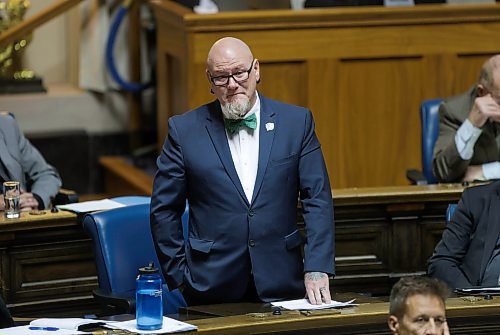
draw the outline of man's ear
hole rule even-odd
[[[256,81],[258,83],[260,83],[260,65],[258,59],[256,59],[255,62],[254,67],[255,71]]]
[[[481,84],[477,84],[477,86],[476,90],[477,96],[482,97],[488,94],[490,92]]]
[[[388,324],[389,329],[390,329],[392,334],[398,334],[399,325],[398,318],[395,316],[394,315],[390,315],[387,322]]]

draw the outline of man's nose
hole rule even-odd
[[[234,89],[238,87],[239,85],[237,81],[231,76],[228,78],[228,82],[227,87],[230,89]]]
[[[442,335],[438,333],[438,328],[434,320],[434,319],[431,318],[428,323],[427,328],[425,334],[428,335]]]

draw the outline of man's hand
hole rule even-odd
[[[490,93],[486,95],[481,97],[477,97],[474,102],[474,104],[471,111],[470,111],[468,119],[475,127],[480,128],[485,124],[488,119],[490,119],[495,122],[500,123],[500,106],[492,97]]]
[[[5,210],[5,203],[4,196],[2,195],[0,195],[0,210],[3,210],[1,211]]]
[[[26,192],[22,192],[20,196],[20,207],[21,211],[39,210],[38,209],[39,203],[32,193]]]
[[[331,295],[329,289],[329,279],[327,273],[317,272],[307,272],[304,276],[304,282],[308,299],[311,304],[318,305],[322,304],[322,302],[329,303],[331,302]]]
[[[469,166],[468,166],[465,174],[462,180],[462,181],[467,182],[471,182],[479,180],[479,181],[484,180],[485,180],[485,178],[483,174],[482,166],[480,165],[471,165]]]

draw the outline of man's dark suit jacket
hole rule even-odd
[[[312,115],[309,110],[268,99],[260,95],[260,120],[258,169],[251,203],[247,200],[232,159],[219,102],[215,101],[190,112],[170,118],[168,136],[158,161],[158,171],[155,178],[151,203],[151,225],[156,248],[168,286],[173,289],[184,283],[186,292],[205,303],[236,302],[243,298],[252,273],[259,299],[267,301],[305,297],[304,272],[317,271],[334,275],[334,237],[333,204],[329,180],[320,145],[315,133]],[[187,199],[189,203],[189,234],[186,248],[182,233],[181,217]],[[299,191],[306,228],[305,244],[297,226],[297,206]],[[301,254],[301,246],[304,242],[304,259]]]
[[[1,298],[0,299],[0,328],[5,328],[14,326],[14,323],[12,318],[5,304]]]
[[[465,190],[451,220],[444,231],[442,237],[429,261],[429,274],[444,281],[452,288],[480,286],[487,266],[499,236],[500,228],[500,181],[489,184],[471,187]]]
[[[482,127],[482,132],[474,146],[474,153],[470,160],[463,160],[460,156],[455,143],[455,136],[459,128],[467,118],[477,96],[475,85],[465,93],[461,95],[450,98],[440,105],[439,113],[440,117],[439,131],[439,135],[434,148],[433,163],[433,173],[440,182],[455,182],[460,181],[466,172],[468,165],[479,165],[500,160],[500,152],[496,140],[496,136],[495,123],[489,121]]]

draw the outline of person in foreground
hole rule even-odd
[[[62,184],[61,179],[56,169],[48,164],[38,150],[25,138],[16,121],[9,113],[4,112],[0,112],[0,185],[5,181],[19,181],[21,186],[20,209],[24,211],[43,209],[47,208],[51,203],[52,198],[57,194]],[[4,198],[0,196],[0,210],[4,210],[5,207]]]
[[[444,281],[452,288],[467,288],[477,286],[500,286],[500,180],[486,185],[479,185],[465,189],[450,221],[443,232],[442,239],[437,245],[433,254],[429,260],[428,274]]]
[[[388,322],[389,329],[393,335],[448,335],[450,334],[445,314],[445,301],[449,294],[447,286],[443,283],[436,279],[425,277],[403,277],[392,287],[390,298],[390,308]]]
[[[500,179],[500,55],[494,55],[483,64],[477,84],[461,95],[450,99],[441,104],[439,112],[440,118],[439,135],[434,148],[433,167],[433,173],[440,182],[450,182]]]
[[[213,45],[208,54],[206,75],[217,100],[187,113],[170,118],[168,135],[157,162],[158,170],[154,181],[151,205],[151,226],[157,252],[169,289],[182,286],[184,296],[189,305],[245,301],[270,301],[303,298],[306,292],[311,304],[330,303],[329,276],[334,274],[334,236],[333,203],[329,180],[319,142],[316,136],[311,111],[269,99],[256,92],[256,86],[260,79],[259,62],[245,43],[235,38],[228,37],[219,40]],[[186,246],[183,238],[181,216],[188,200],[189,207],[188,239]],[[297,202],[300,197],[305,224],[306,238],[297,230]],[[304,259],[300,252],[304,243]]]

